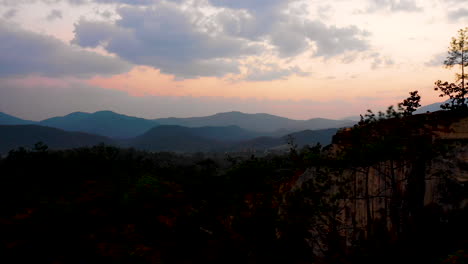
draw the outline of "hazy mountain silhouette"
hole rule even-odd
[[[212,116],[187,118],[171,118],[151,120],[123,115],[108,111],[100,111],[95,113],[76,112],[62,117],[56,117],[37,122],[38,126],[28,126],[16,129],[20,134],[16,135],[10,130],[9,138],[4,138],[0,148],[9,150],[18,146],[31,145],[39,141],[46,143],[51,142],[50,148],[66,148],[85,145],[89,143],[110,142],[123,146],[154,151],[176,151],[180,152],[207,151],[240,151],[251,148],[262,150],[278,147],[286,144],[285,135],[292,134],[296,142],[300,146],[307,144],[312,145],[319,142],[325,145],[331,142],[332,135],[336,132],[336,128],[321,130],[319,128],[339,127],[353,125],[354,121],[344,120],[334,120],[318,118],[307,120],[295,120],[267,114],[247,114],[239,112],[220,113]],[[2,114],[0,121],[6,123],[22,123],[33,122]],[[62,130],[87,133],[89,134],[67,134]],[[39,126],[44,126],[61,129],[61,130],[48,130]],[[70,143],[65,141],[68,136],[74,141]],[[165,123],[174,123],[178,125],[158,125]],[[78,135],[82,135],[80,140],[76,139]],[[113,142],[108,138],[114,138]],[[87,135],[89,139],[82,136]],[[313,128],[308,130],[304,128]]]
[[[36,123],[34,121],[26,120],[21,119],[4,113],[0,112],[0,125],[19,125],[32,124]]]
[[[294,143],[301,147],[305,145],[314,145],[317,143],[319,143],[324,146],[331,144],[333,135],[337,133],[338,129],[334,128],[330,128],[332,129],[310,130],[305,130],[290,134],[294,140]],[[287,136],[284,136],[283,139],[287,139]]]
[[[220,141],[227,141],[229,142],[247,140],[264,135],[262,133],[250,131],[241,128],[237,126],[232,125],[230,126],[214,127],[208,126],[191,128],[192,133],[197,136],[209,139]]]
[[[439,107],[443,104],[448,102],[450,101],[445,101],[447,102],[442,102],[434,103],[429,105],[423,106],[416,110],[415,113],[416,114],[424,113],[429,112],[433,112],[441,110],[443,110]]]
[[[133,147],[138,149],[154,151],[197,152],[240,151],[249,151],[253,149],[261,151],[286,145],[289,136],[275,137],[268,137],[256,132],[247,131],[236,126],[218,127],[204,127],[192,128],[172,125],[156,126],[140,136],[129,139],[111,139],[107,137],[80,132],[71,132],[49,127],[34,125],[12,125],[10,126],[0,126],[0,153],[6,153],[10,150],[19,147],[31,147],[37,142],[41,141],[53,149],[62,149],[96,145],[101,143],[119,145],[125,147]],[[300,148],[306,144],[313,145],[320,142],[323,146],[329,144],[337,129],[314,130],[308,130],[290,134]]]
[[[267,136],[278,137],[286,134],[309,129],[312,130],[344,127],[354,125],[355,121],[349,120],[334,120],[321,118],[317,118],[306,120],[296,120],[268,114],[249,114],[238,112],[233,112],[219,113],[214,115],[202,117],[180,118],[164,118],[152,120],[124,115],[109,111],[101,111],[93,113],[76,112],[63,116],[50,118],[39,122],[24,120],[6,114],[0,113],[0,125],[27,124],[35,124],[57,128],[69,131],[76,131],[96,134],[113,138],[132,138],[141,135],[157,125],[175,125],[189,127],[219,127],[236,126],[249,132],[235,132],[231,128],[229,133],[237,133],[238,139],[246,139],[251,138],[251,134],[258,133],[254,136]],[[222,135],[228,131],[215,132],[212,128],[209,132]],[[224,135],[228,138],[234,135]],[[244,133],[244,136],[240,136],[240,133]]]
[[[353,125],[356,122],[349,120],[334,120],[321,118],[317,118],[306,120],[295,120],[268,114],[247,114],[239,112],[226,112],[204,117],[178,118],[166,118],[156,119],[155,121],[163,125],[177,125],[190,127],[213,126],[226,126],[233,125],[238,126],[244,129],[261,132],[274,132],[279,130],[298,131],[309,129],[314,130],[319,129],[344,127]]]
[[[225,143],[200,136],[196,133],[202,130],[191,128],[172,125],[166,125],[164,126],[157,126],[142,135],[128,141],[123,145],[134,147],[140,149],[154,151],[164,151],[187,152],[201,152],[216,151],[223,147]],[[203,130],[207,130],[205,127]]]
[[[299,148],[307,145],[312,146],[318,143],[325,146],[331,143],[333,135],[335,135],[338,130],[339,129],[333,128],[332,129],[312,130],[306,130],[288,134],[281,137],[260,137],[253,139],[241,142],[233,146],[231,150],[237,151],[254,150],[282,149],[286,150],[290,147],[286,144],[288,143],[288,138],[291,137],[293,141]]]
[[[100,112],[90,113],[77,112],[61,117],[56,117],[44,120],[38,123],[41,125],[58,128],[69,131],[77,131],[90,133],[115,138],[130,138],[135,137],[144,133],[158,124],[154,121],[142,118],[133,117],[115,113],[111,111],[98,111]]]
[[[127,141],[123,145],[145,150],[158,151],[192,152],[205,151],[246,151],[254,149],[261,151],[281,146],[287,144],[288,136],[276,137],[272,137],[262,136],[254,138],[255,134],[235,126],[223,127],[210,127],[192,128],[173,125],[166,125],[156,127],[142,135]],[[319,142],[323,145],[327,145],[331,143],[332,137],[337,131],[337,129],[315,130],[314,131],[308,130],[290,134],[296,144],[301,147],[307,144],[312,146]],[[247,138],[251,139],[245,140]]]
[[[255,132],[251,132],[240,128],[236,126],[216,127],[202,127],[192,128],[174,125],[161,125],[153,128],[144,134],[133,139],[127,140],[123,144],[127,146],[131,146],[140,149],[155,151],[172,151],[183,152],[206,151],[223,151],[228,145],[245,140],[254,138],[259,136],[259,134]]]
[[[107,137],[100,136],[79,132],[71,132],[65,131],[55,128],[33,125],[0,125],[0,153],[6,153],[14,148],[23,147],[32,148],[36,142],[42,142],[47,145],[52,149],[63,149],[97,145],[101,143],[112,144],[115,142]]]

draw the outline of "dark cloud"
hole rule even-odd
[[[54,10],[51,10],[49,14],[47,15],[46,19],[49,21],[53,21],[58,19],[62,19],[63,17],[63,15],[61,11],[56,9],[52,9]]]
[[[11,76],[37,74],[47,76],[68,76],[87,77],[95,75],[105,75],[122,73],[128,71],[131,67],[131,65],[119,59],[101,55],[93,52],[85,51],[70,46],[51,36],[47,36],[23,30],[7,24],[0,22],[0,76]]]

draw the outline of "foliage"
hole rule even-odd
[[[406,116],[410,116],[421,106],[420,103],[421,97],[418,93],[418,91],[412,91],[414,92],[410,92],[410,96],[401,103],[397,106],[399,106],[399,110],[402,111],[402,115],[406,117]]]
[[[442,104],[441,107],[443,109],[449,110],[466,109],[467,107],[466,96],[467,92],[465,88],[463,83],[456,84],[456,83],[443,82],[439,80],[435,82],[435,91],[440,91],[441,93],[439,97],[449,96],[451,102]]]
[[[421,105],[420,104],[421,97],[418,93],[418,91],[410,92],[410,96],[403,101],[403,102],[398,104],[398,112],[393,105],[389,106],[385,112],[379,111],[376,115],[372,110],[368,109],[366,115],[360,115],[360,120],[358,124],[360,126],[376,122],[380,120],[405,117],[411,116]]]
[[[321,261],[328,263],[370,263],[374,260],[366,254],[377,248],[376,253],[389,252],[371,243],[386,241],[362,237],[352,242],[360,251],[350,251],[344,247],[345,240],[340,232],[355,228],[343,222],[341,216],[347,209],[343,202],[366,198],[356,196],[353,189],[353,178],[343,174],[343,170],[363,168],[381,160],[407,158],[420,152],[400,146],[407,143],[404,131],[395,132],[381,130],[385,137],[372,137],[359,141],[358,131],[353,131],[355,145],[333,158],[328,154],[330,149],[319,144],[298,149],[291,137],[289,154],[258,157],[219,156],[200,153],[191,154],[151,153],[102,145],[93,147],[56,151],[50,150],[43,144],[37,144],[34,150],[20,149],[14,150],[0,160],[0,228],[1,258],[14,259],[19,263],[35,262],[54,263],[317,263]],[[323,249],[324,258],[319,258],[317,253],[311,249],[311,245],[321,245],[324,240],[327,245]],[[311,174],[304,182],[302,188],[293,187],[301,176]],[[449,251],[440,250],[441,254],[448,255]],[[438,245],[448,243],[442,239]]]
[[[451,68],[455,66],[460,66],[461,72],[456,74],[456,79],[455,83],[443,82],[439,80],[435,82],[435,91],[440,91],[440,97],[448,96],[450,99],[450,103],[446,103],[440,106],[443,109],[454,110],[467,108],[467,103],[466,98],[467,92],[465,87],[466,83],[465,81],[467,76],[465,73],[465,67],[468,66],[468,28],[460,29],[457,36],[452,38],[448,52],[447,58],[444,62],[445,68]]]

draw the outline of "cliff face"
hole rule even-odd
[[[338,161],[331,165],[310,168],[294,182],[289,192],[285,193],[280,213],[285,218],[291,218],[298,212],[293,209],[299,206],[304,209],[313,212],[304,217],[302,223],[310,235],[306,239],[309,246],[316,256],[327,256],[339,251],[351,253],[361,249],[359,245],[365,241],[385,245],[395,244],[403,240],[410,241],[424,237],[429,232],[437,232],[448,228],[460,219],[456,216],[468,212],[468,116],[452,116],[446,112],[413,116],[405,120],[386,120],[364,127],[345,130],[338,133],[334,138],[334,142],[327,150],[328,159]],[[437,235],[430,239],[436,239]]]

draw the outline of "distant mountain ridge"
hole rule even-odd
[[[235,126],[223,127],[208,127],[192,128],[172,125],[156,126],[145,133],[134,138],[118,140],[86,133],[65,131],[60,129],[36,125],[0,125],[0,154],[6,154],[9,150],[21,147],[32,147],[39,141],[47,145],[52,149],[58,149],[73,148],[96,145],[101,143],[124,147],[131,147],[143,150],[152,151],[191,152],[260,152],[274,149],[282,151],[290,149],[287,146],[288,136],[276,137],[258,136],[258,134],[247,131]],[[290,134],[298,146],[321,144],[325,145],[329,144],[337,129],[314,130],[308,130]]]
[[[69,131],[76,131],[90,133],[119,139],[135,137],[144,133],[158,124],[154,121],[142,118],[128,116],[109,111],[97,111],[99,112],[91,113],[75,112],[62,117],[54,117],[38,122],[39,126],[40,125],[58,128]]]
[[[166,125],[168,126],[159,126],[152,129],[142,135],[128,141],[126,145],[145,150],[154,151],[164,151],[187,152],[208,152],[215,151],[221,148],[225,143],[212,139],[200,136],[195,133],[193,128],[178,126]]]
[[[155,119],[155,121],[163,125],[177,125],[191,127],[214,126],[223,126],[234,125],[244,129],[266,133],[272,133],[279,130],[295,131],[299,131],[308,129],[312,130],[344,127],[353,125],[357,122],[350,120],[336,120],[321,118],[315,118],[307,120],[296,120],[268,114],[246,114],[241,112],[233,111],[234,112],[219,113],[214,115],[202,117],[180,118],[165,118]]]
[[[42,142],[49,146],[52,149],[63,149],[97,145],[101,143],[108,144],[115,144],[115,141],[105,137],[79,132],[71,132],[65,131],[55,128],[33,125],[0,125],[0,153],[6,153],[11,150],[20,147],[24,147],[29,148],[33,147],[35,143]]]
[[[278,137],[286,134],[304,130],[313,130],[344,127],[354,125],[357,121],[347,120],[336,120],[320,118],[316,118],[307,120],[296,120],[268,114],[248,114],[240,112],[233,112],[219,113],[214,115],[202,117],[180,118],[162,118],[153,120],[119,114],[111,111],[100,111],[93,113],[76,112],[63,116],[50,118],[38,122],[23,120],[10,115],[0,113],[0,125],[34,124],[62,129],[68,131],[73,131],[90,133],[117,139],[132,138],[143,134],[153,128],[159,125],[175,125],[189,127],[220,127],[235,126],[241,129],[249,131],[247,134],[257,133],[257,136],[271,136]],[[245,135],[244,139],[251,137]]]
[[[32,124],[36,123],[36,122],[28,120],[24,120],[5,113],[0,112],[0,125],[21,125]]]
[[[449,102],[449,100],[446,100],[448,101],[435,103],[429,105],[423,106],[416,110],[415,113],[417,114],[429,112],[433,112],[437,111],[442,110],[440,106],[445,103]]]
[[[248,132],[236,127],[210,127],[192,128],[173,125],[165,125],[156,127],[142,135],[126,142],[125,146],[131,146],[140,149],[155,151],[202,152],[206,151],[211,152],[224,152],[267,151],[276,148],[280,148],[287,145],[289,135],[298,147],[302,147],[306,145],[314,145],[318,143],[323,145],[327,145],[331,143],[332,137],[338,130],[337,128],[320,130],[307,130],[294,133],[280,137],[274,137],[262,136],[254,137],[254,134],[245,134]],[[228,138],[217,133],[221,131],[232,136]],[[251,137],[243,140],[242,137]]]

